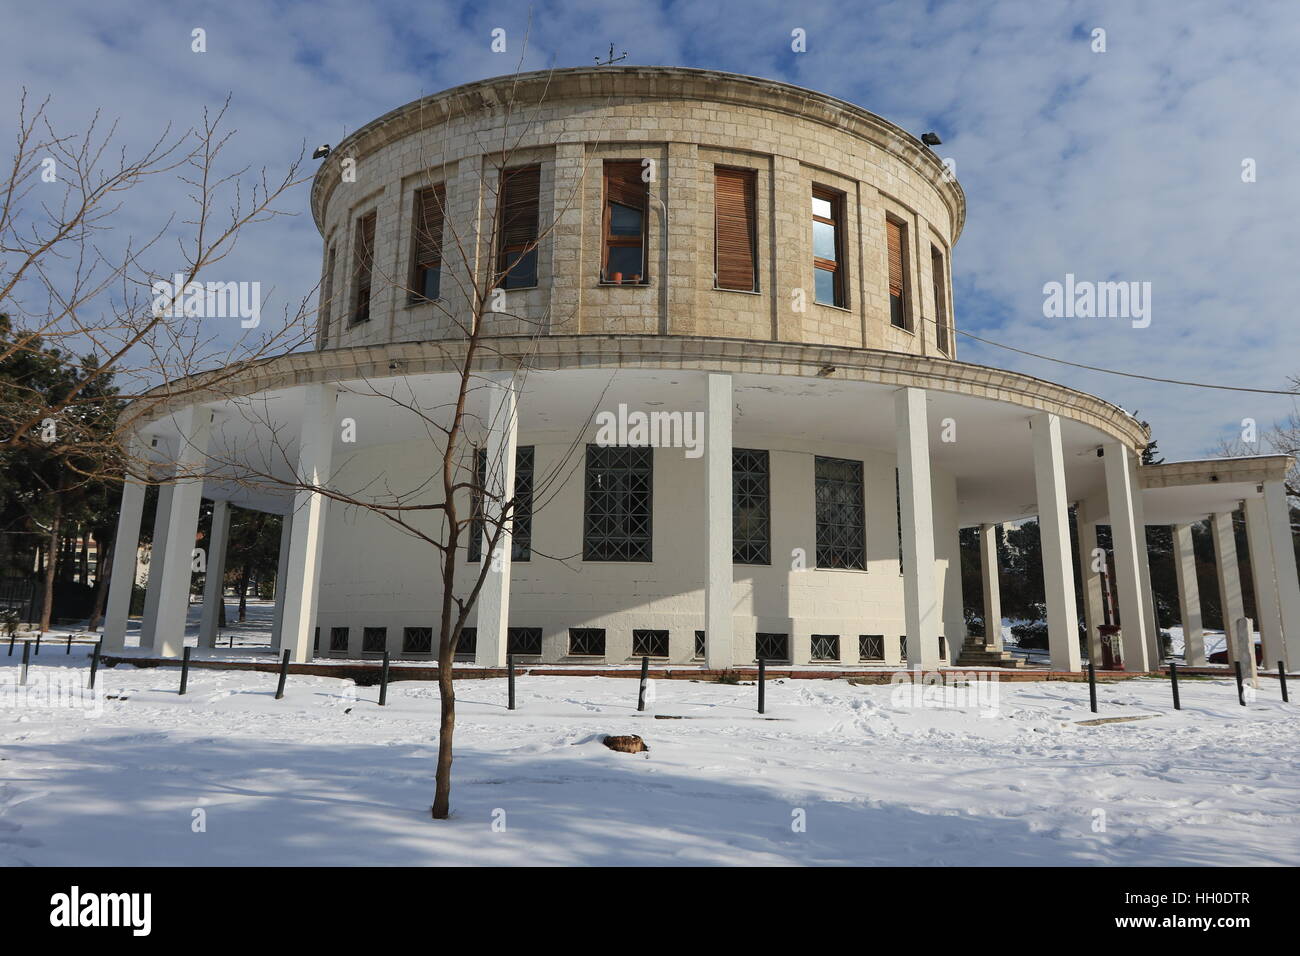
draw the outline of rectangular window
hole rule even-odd
[[[906,226],[893,218],[887,218],[886,225],[888,256],[888,274],[891,324],[904,329],[912,328],[906,310],[907,287],[906,248]]]
[[[768,661],[786,662],[790,660],[788,634],[779,633],[757,632],[756,637],[756,658]]]
[[[842,231],[843,219],[843,198],[842,194],[814,187],[812,194],[814,289],[816,302],[841,307],[845,305]]]
[[[386,627],[364,627],[363,632],[363,653],[383,653],[386,649],[387,631]]]
[[[319,652],[320,648],[321,632],[321,628],[316,626],[314,630],[313,649],[314,652]]]
[[[756,174],[754,170],[715,167],[715,287],[722,289],[744,291],[757,291],[756,246]]]
[[[605,656],[605,630],[601,628],[570,628],[569,633],[569,656]]]
[[[907,660],[907,637],[904,635],[899,637],[900,655],[901,661],[905,663]]]
[[[507,649],[508,653],[524,656],[540,656],[542,652],[542,629],[534,627],[507,627]]]
[[[506,289],[527,288],[537,286],[537,251],[540,191],[540,166],[534,165],[504,170],[499,196],[500,218],[498,237],[498,263],[499,285]]]
[[[839,661],[839,635],[832,635],[812,634],[811,639],[811,661]]]
[[[669,656],[669,631],[665,630],[633,629],[633,648],[632,653],[634,657],[648,657],[665,658]]]
[[[817,456],[815,460],[815,492],[817,567],[837,569],[865,569],[865,536],[862,462]]]
[[[514,505],[512,527],[512,561],[529,561],[531,556],[531,518],[535,455],[533,446],[519,446],[516,450],[514,486]],[[471,513],[475,521],[470,527],[467,555],[468,561],[475,562],[481,561],[484,530],[482,520],[482,497],[481,490],[486,484],[486,449],[481,448],[476,450],[477,484],[471,495]]]
[[[707,644],[706,639],[706,631],[697,629],[694,633],[694,659],[704,659],[706,655]]]
[[[327,266],[320,297],[319,316],[320,340],[321,347],[325,346],[328,340],[337,253],[337,244],[331,244],[327,256]]]
[[[584,507],[583,559],[587,561],[629,561],[648,562],[652,560],[652,508],[653,448],[647,447],[602,446],[591,444],[587,446]]]
[[[349,648],[349,627],[332,627],[330,630],[330,645],[329,650],[332,652],[347,652]]]
[[[445,201],[445,186],[440,184],[418,190],[415,194],[412,224],[412,271],[409,293],[411,301],[432,301],[440,298],[440,282]]]
[[[351,318],[352,324],[367,322],[370,318],[371,292],[377,213],[371,212],[357,221],[354,248],[354,294]]]
[[[402,649],[404,653],[432,653],[432,636],[433,632],[431,627],[405,627],[403,634],[403,644]]]
[[[467,626],[462,628],[456,647],[455,656],[472,659],[476,656],[477,638],[477,628]]]
[[[884,641],[883,635],[859,635],[859,660],[864,661],[884,661],[883,645]]]
[[[639,285],[646,282],[645,253],[647,228],[648,184],[642,177],[642,163],[638,160],[628,161],[605,161],[604,166],[604,202],[603,206],[601,282]]]
[[[767,450],[733,449],[732,457],[733,513],[733,562],[741,564],[766,565],[771,564],[770,547],[770,479],[769,454]]]
[[[951,355],[951,337],[947,306],[944,255],[937,247],[931,246],[931,273],[936,319],[936,336],[938,347],[944,354]]]
[[[939,655],[940,659],[947,659],[947,654],[946,641],[945,637],[941,635],[938,638]]]

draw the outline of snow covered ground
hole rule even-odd
[[[286,699],[275,701],[275,674],[194,670],[186,697],[177,696],[178,670],[121,666],[99,673],[106,697],[59,709],[16,697],[17,659],[0,654],[0,862],[12,865],[289,864],[686,864],[1119,865],[1300,863],[1300,704],[1282,705],[1273,680],[1243,709],[1229,680],[1183,680],[1183,711],[1172,711],[1167,680],[1136,680],[1100,686],[1100,717],[1155,715],[1091,728],[1086,683],[1003,683],[929,690],[929,700],[887,685],[856,686],[840,680],[770,682],[767,720],[755,713],[755,687],[659,680],[648,714],[637,714],[635,679],[521,676],[516,712],[506,710],[504,680],[460,680],[453,820],[430,821],[438,701],[436,684],[401,681],[390,686],[388,707],[377,707],[377,689],[334,678],[290,676]],[[78,686],[86,675],[85,646],[42,652],[31,672],[31,685],[49,691],[61,676]],[[643,755],[614,754],[599,742],[607,734],[640,733],[652,749]]]

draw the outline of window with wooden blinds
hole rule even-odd
[[[906,279],[907,275],[904,251],[906,244],[906,226],[890,217],[886,223],[888,254],[889,286],[891,321],[893,325],[905,329],[909,327],[906,312]]]
[[[372,212],[357,220],[354,248],[354,294],[352,314],[352,323],[357,324],[370,320],[370,307],[372,276],[377,215]]]
[[[931,246],[931,273],[936,319],[936,339],[939,349],[945,354],[951,355],[951,334],[947,306],[944,255],[937,247]]]
[[[439,298],[445,199],[445,187],[441,184],[417,190],[415,194],[412,224],[412,273],[410,287],[410,297],[413,301],[424,300],[432,301]]]
[[[501,208],[498,238],[498,264],[499,284],[506,289],[524,288],[537,286],[537,251],[540,191],[540,166],[534,165],[509,169],[503,172],[499,200]]]
[[[717,288],[742,291],[757,291],[756,251],[756,176],[755,171],[717,167],[715,171],[715,284]]]
[[[648,191],[648,185],[642,178],[642,165],[639,160],[629,161],[605,161],[603,168],[604,189],[601,282],[626,284],[644,284],[646,280],[645,255]]]

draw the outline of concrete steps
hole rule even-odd
[[[979,639],[968,639],[963,645],[954,666],[969,667],[1026,668],[1027,664],[1024,660],[1005,651],[999,651],[987,646]]]

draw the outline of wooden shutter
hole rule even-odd
[[[419,190],[416,195],[416,204],[414,222],[414,249],[413,258],[417,271],[422,268],[441,265],[441,248],[444,219],[445,189],[443,184]]]
[[[903,278],[904,274],[903,257],[903,238],[901,225],[890,218],[887,222],[887,233],[889,280],[889,295],[902,298],[903,294]]]
[[[540,185],[540,166],[530,166],[506,170],[500,198],[502,209],[500,240],[500,251],[528,246],[536,241],[538,232]]]
[[[723,289],[752,291],[756,288],[755,247],[755,173],[751,170],[742,170],[717,168],[715,172],[715,265],[717,286]]]
[[[647,205],[647,183],[642,180],[642,166],[640,161],[609,161],[604,164],[605,188],[607,202],[615,202],[644,212]]]

